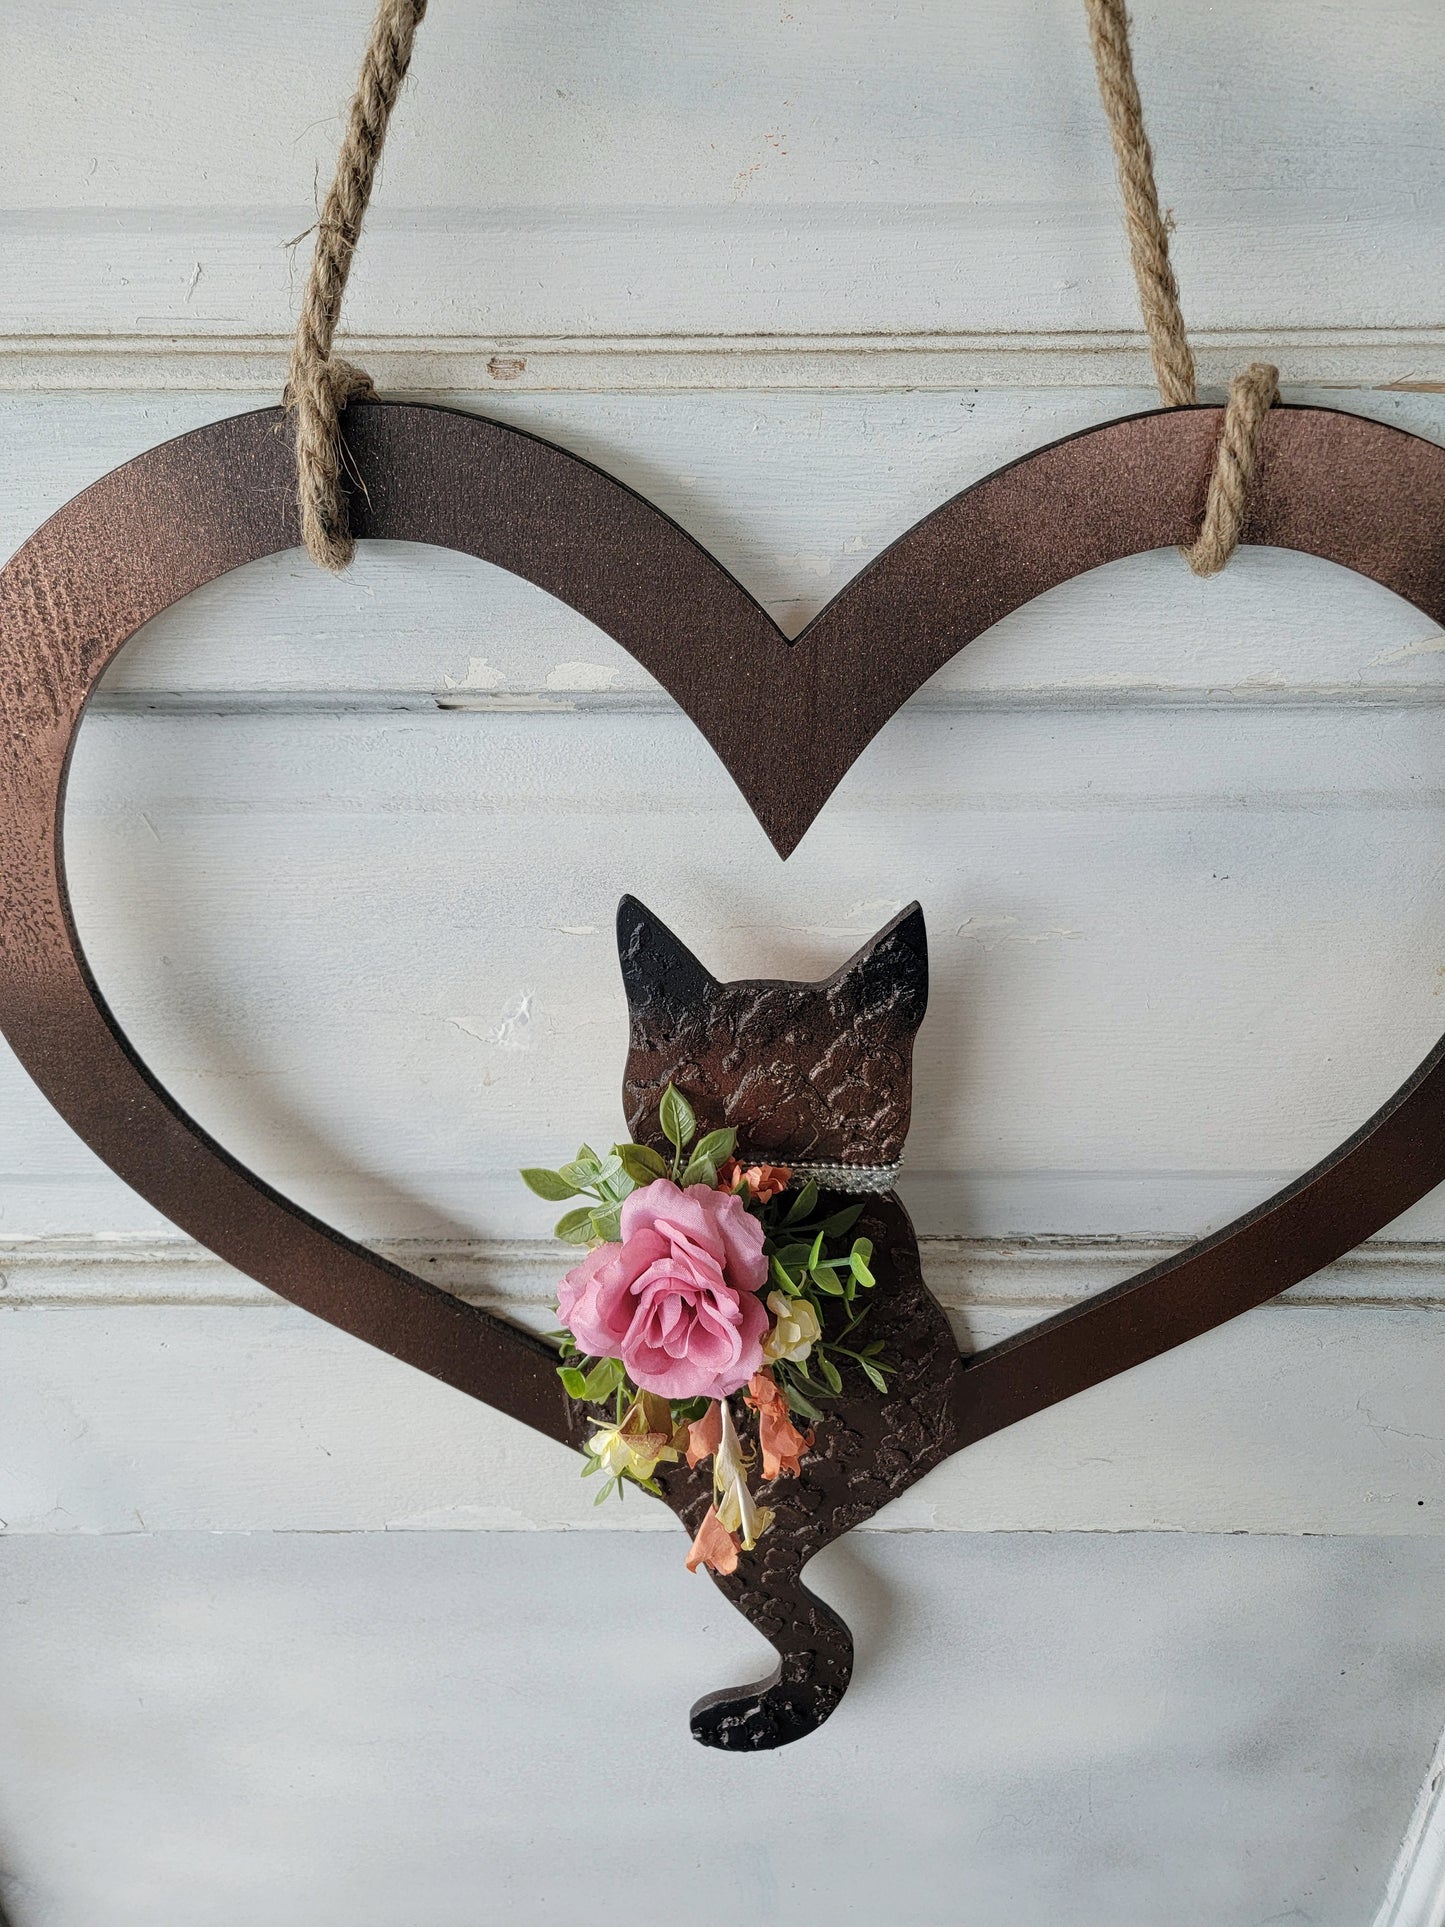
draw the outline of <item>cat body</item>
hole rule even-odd
[[[628,896],[618,910],[618,943],[631,1027],[623,1100],[633,1140],[665,1149],[657,1111],[669,1081],[693,1104],[700,1132],[734,1126],[743,1161],[785,1164],[816,1182],[834,1208],[863,1193],[868,1203],[855,1231],[872,1240],[876,1296],[869,1306],[868,1338],[881,1341],[893,1371],[885,1394],[854,1373],[818,1423],[800,1475],[763,1485],[759,1497],[774,1512],[774,1524],[733,1573],[714,1582],[778,1650],[780,1664],[770,1680],[704,1698],[692,1709],[693,1734],[706,1744],[740,1752],[778,1746],[814,1730],[837,1707],[852,1672],[852,1638],[843,1620],[801,1584],[802,1567],[814,1553],[869,1517],[957,1448],[952,1407],[962,1360],[947,1318],[922,1281],[913,1226],[892,1190],[910,1118],[912,1050],[927,1002],[927,953],[923,914],[916,904],[900,914],[834,975],[820,983],[760,980],[722,983],[644,906]],[[680,1464],[659,1471],[664,1497],[693,1533],[713,1499],[709,1474]]]

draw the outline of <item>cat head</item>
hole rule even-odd
[[[673,1081],[695,1108],[700,1131],[736,1126],[739,1155],[800,1166],[861,1166],[859,1178],[890,1173],[901,1158],[910,1115],[912,1046],[927,1007],[928,973],[924,918],[916,902],[902,912],[831,976],[822,982],[756,980],[721,982],[640,901],[624,896],[618,912],[618,948],[630,1014],[630,1045],[624,1080],[624,1106],[633,1140],[662,1147],[658,1108],[667,1084]],[[818,1175],[847,1189],[847,1175]]]

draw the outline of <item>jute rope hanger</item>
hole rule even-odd
[[[286,402],[295,414],[299,508],[303,540],[315,563],[333,573],[345,569],[354,555],[341,479],[344,450],[340,418],[348,399],[374,392],[369,375],[331,354],[345,289],[396,99],[409,67],[415,32],[426,12],[427,0],[379,0],[331,189],[322,209],[291,357]],[[1194,364],[1185,329],[1134,69],[1124,0],[1085,0],[1101,99],[1109,119],[1138,294],[1162,400],[1171,408],[1197,401]],[[1278,396],[1277,369],[1257,362],[1232,381],[1199,537],[1184,553],[1196,575],[1214,575],[1225,565],[1240,539],[1263,419]]]
[[[415,32],[426,12],[427,0],[381,0],[372,28],[335,173],[316,228],[316,240],[291,356],[287,400],[296,417],[298,491],[301,527],[306,548],[316,563],[331,572],[344,570],[353,558],[356,544],[348,529],[345,499],[340,483],[343,449],[339,417],[348,399],[375,392],[368,374],[331,354],[353,257],[383,149],[391,113],[408,70]]]
[[[1136,285],[1161,398],[1168,407],[1190,406],[1197,401],[1195,369],[1169,253],[1169,225],[1160,208],[1152,157],[1134,70],[1125,0],[1085,0],[1099,91],[1110,128]],[[1278,397],[1278,369],[1258,361],[1232,380],[1200,532],[1195,542],[1182,552],[1195,574],[1209,577],[1223,568],[1240,540],[1263,420]]]

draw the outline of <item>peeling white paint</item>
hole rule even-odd
[[[956,937],[977,942],[985,949],[1006,942],[1034,944],[1077,938],[1083,935],[1083,931],[1065,926],[1056,926],[1033,930],[1023,928],[1017,915],[967,917],[955,930]]]
[[[850,926],[856,923],[865,925],[870,931],[888,922],[900,913],[904,906],[903,899],[880,898],[857,901],[844,912],[845,923]]]
[[[493,667],[485,657],[474,656],[469,659],[465,675],[459,679],[444,675],[443,686],[450,691],[479,692],[493,692],[503,688],[505,681],[504,672]]]
[[[1367,667],[1381,667],[1420,656],[1445,653],[1445,634],[1430,636],[1370,659]]]
[[[504,1049],[523,1050],[530,1048],[532,1027],[534,1020],[532,992],[519,992],[506,1006],[499,1024],[487,1034],[487,1041]]]
[[[780,553],[775,556],[776,563],[783,568],[819,579],[825,579],[832,575],[835,565],[832,557],[810,551],[799,551],[790,553]]]
[[[605,664],[582,660],[573,660],[559,663],[545,677],[545,686],[549,691],[575,693],[604,691],[614,687],[618,677],[618,667],[614,664]]]

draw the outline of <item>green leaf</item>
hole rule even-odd
[[[669,1167],[659,1153],[647,1146],[629,1143],[614,1147],[614,1153],[621,1160],[624,1171],[638,1185],[645,1185],[656,1178],[667,1176]]]
[[[877,1283],[868,1262],[873,1253],[873,1244],[868,1238],[859,1238],[854,1242],[850,1255],[849,1262],[852,1275],[859,1283],[868,1288],[872,1288]]]
[[[625,1376],[625,1369],[620,1360],[609,1358],[598,1361],[587,1374],[584,1389],[584,1395],[588,1402],[601,1403],[611,1396]]]
[[[862,1213],[865,1207],[861,1202],[844,1208],[824,1220],[821,1228],[826,1238],[839,1237],[852,1228]]]
[[[769,1259],[769,1268],[772,1279],[789,1297],[796,1298],[802,1296],[802,1289],[775,1255]]]
[[[667,1141],[680,1151],[689,1145],[696,1133],[696,1119],[691,1105],[670,1081],[661,1100],[659,1116],[661,1127]]]
[[[819,1371],[833,1393],[842,1393],[842,1379],[837,1367],[825,1353],[819,1352],[818,1357]]]
[[[570,1185],[572,1193],[594,1186],[601,1169],[600,1162],[594,1158],[581,1158],[562,1166],[558,1174],[561,1179]]]
[[[695,1152],[683,1173],[680,1182],[683,1188],[693,1185],[704,1185],[710,1188],[717,1188],[717,1167],[713,1161]]]
[[[577,1187],[565,1179],[560,1172],[535,1167],[521,1169],[520,1176],[531,1191],[541,1198],[553,1202],[562,1201],[576,1194]]]
[[[845,1297],[845,1288],[832,1271],[822,1268],[810,1268],[809,1277],[816,1288],[828,1296],[837,1297]]]
[[[823,1233],[820,1231],[815,1238],[811,1248],[807,1264],[810,1271],[819,1266],[822,1260],[824,1241]]]
[[[784,1387],[785,1396],[790,1409],[799,1415],[815,1421],[821,1421],[824,1417],[823,1412],[806,1397],[791,1379]]]
[[[620,1219],[621,1215],[620,1205],[615,1204],[604,1208],[596,1208],[590,1211],[589,1216],[592,1229],[592,1235],[603,1242],[614,1243],[619,1241],[621,1237]]]
[[[805,1183],[783,1220],[786,1225],[801,1222],[807,1218],[816,1205],[819,1196],[817,1186],[810,1180]]]
[[[806,1268],[811,1251],[810,1244],[793,1241],[775,1248],[773,1254],[784,1267],[795,1268]]]
[[[706,1158],[719,1165],[733,1155],[736,1147],[738,1134],[735,1128],[727,1127],[708,1132],[696,1145],[693,1152],[694,1158]]]
[[[859,1360],[861,1368],[872,1385],[879,1391],[886,1394],[888,1390],[887,1381],[882,1372],[878,1367],[868,1360]]]
[[[561,1240],[573,1244],[587,1244],[591,1239],[592,1210],[588,1207],[581,1207],[565,1214],[554,1226],[554,1235]]]
[[[557,1368],[559,1377],[565,1389],[570,1397],[577,1400],[583,1399],[585,1395],[586,1379],[584,1373],[576,1367],[568,1365]]]
[[[594,1505],[599,1506],[606,1502],[619,1488],[619,1481],[615,1476],[607,1480],[594,1498]]]

